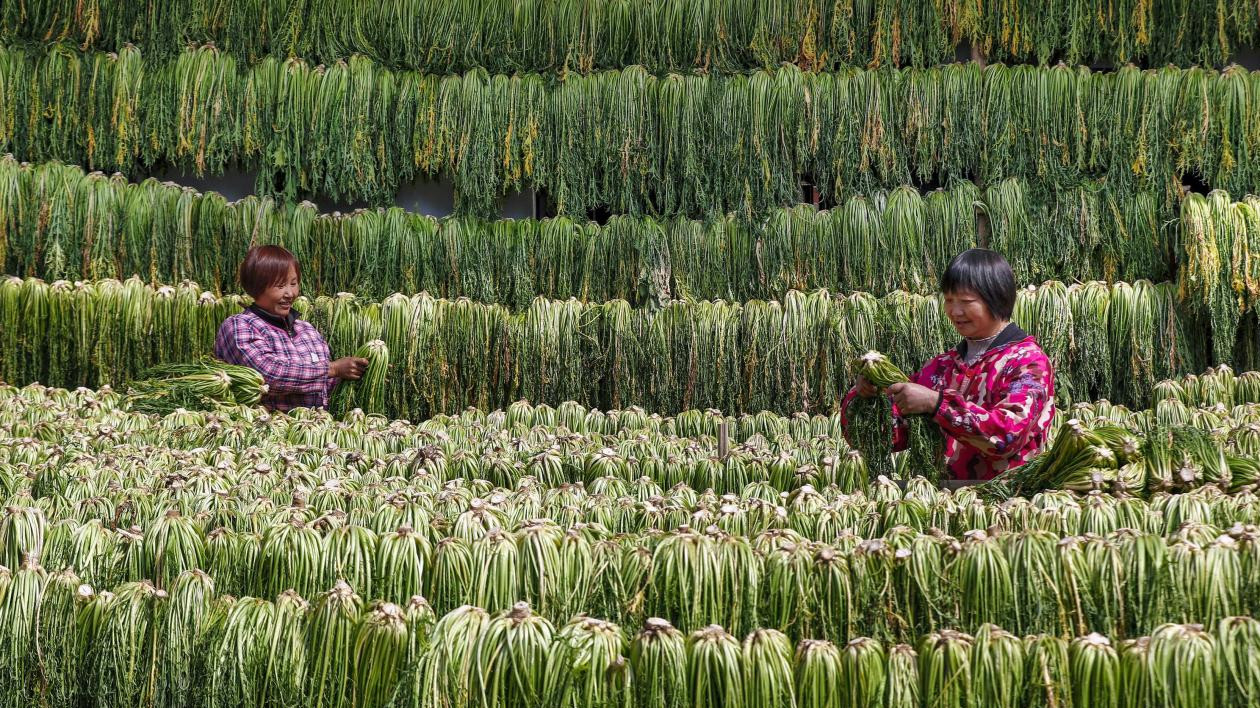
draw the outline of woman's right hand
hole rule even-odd
[[[875,397],[878,393],[878,389],[863,377],[859,375],[856,382],[855,389],[856,395],[863,398],[870,398]]]
[[[346,380],[357,380],[361,378],[369,362],[367,359],[359,357],[343,357],[329,363],[329,376],[335,378]]]

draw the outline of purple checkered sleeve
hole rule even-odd
[[[221,326],[216,337],[215,356],[225,362],[251,367],[262,375],[269,389],[262,402],[267,408],[284,411],[297,407],[327,407],[329,392],[337,381],[328,376],[329,350],[326,342],[314,327],[300,320],[295,323],[295,336],[291,337],[281,329],[266,322],[248,311],[228,318]]]

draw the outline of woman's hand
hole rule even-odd
[[[905,382],[891,385],[887,389],[899,411],[903,415],[934,414],[938,404],[939,398],[939,393],[933,389],[914,383]]]
[[[346,380],[357,380],[361,378],[369,362],[367,359],[359,357],[345,357],[332,361],[329,365],[329,376],[335,378]]]
[[[857,396],[863,398],[871,398],[877,395],[878,391],[876,387],[862,376],[858,375],[854,389]]]

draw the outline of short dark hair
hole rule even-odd
[[[288,275],[289,268],[293,267],[300,282],[301,276],[300,265],[294,255],[283,247],[272,245],[250,247],[238,270],[238,280],[243,289],[252,297],[256,298],[264,292],[268,287],[282,283]]]
[[[940,291],[945,294],[970,291],[978,295],[985,303],[993,316],[1001,320],[1010,320],[1016,300],[1016,284],[1011,266],[1001,254],[991,250],[975,248],[962,252],[951,261],[940,279]]]

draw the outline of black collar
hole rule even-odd
[[[270,324],[285,331],[291,337],[295,336],[295,323],[298,318],[299,313],[295,310],[291,308],[288,315],[282,318],[260,307],[255,304],[251,304],[245,308]]]
[[[996,337],[985,353],[986,354],[1012,343],[1026,339],[1029,335],[1018,326],[1012,322],[1007,325]],[[965,357],[967,352],[967,343],[965,338],[960,342],[956,348],[957,353],[962,357]]]

